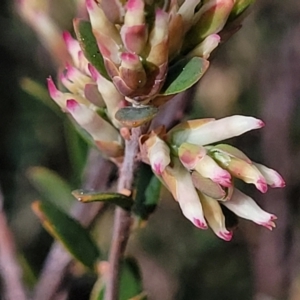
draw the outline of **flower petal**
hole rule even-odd
[[[250,220],[271,230],[275,227],[274,220],[278,218],[275,215],[268,213],[260,208],[253,199],[243,193],[237,189],[234,189],[233,194],[231,199],[225,202],[221,203],[237,215],[245,219]]]
[[[206,221],[205,221],[202,208],[199,197],[194,187],[189,173],[181,164],[178,160],[174,160],[174,167],[167,166],[162,175],[163,180],[175,199],[178,201],[183,214],[188,219],[197,227],[202,229],[206,229],[207,227]]]
[[[285,187],[285,182],[281,175],[276,171],[265,166],[257,163],[253,163],[261,173],[264,177],[266,180],[267,184],[274,188],[277,187],[281,188]]]
[[[199,195],[203,209],[205,218],[211,228],[217,236],[226,241],[230,241],[232,238],[233,233],[232,232],[227,230],[225,224],[225,218],[221,209],[220,205],[217,200],[211,198],[206,196],[203,194],[199,193]]]

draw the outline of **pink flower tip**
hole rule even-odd
[[[161,176],[163,171],[164,171],[162,167],[162,164],[160,163],[155,163],[154,166],[154,170],[152,170],[156,173],[154,174]]]
[[[79,105],[77,101],[73,99],[70,99],[66,101],[66,106],[68,111],[73,112],[74,112]]]
[[[224,187],[230,187],[232,186],[231,177],[230,173],[224,170],[225,172],[214,178],[213,177],[213,181],[223,186]]]
[[[94,0],[86,0],[86,8],[89,10],[93,10],[95,6],[95,4]]]
[[[99,75],[95,67],[89,63],[88,65],[88,69],[90,73],[93,80],[96,81],[97,81]]]
[[[73,39],[71,34],[67,31],[64,31],[62,35],[63,38],[66,44],[68,44],[71,40],[72,42],[72,38]]]
[[[258,128],[261,128],[265,126],[265,124],[262,120],[258,120]]]
[[[58,96],[58,92],[59,92],[56,87],[54,81],[53,81],[51,76],[48,78],[47,79],[48,90],[51,97],[54,98]]]
[[[222,239],[226,241],[230,241],[231,240],[233,236],[233,232],[231,231],[220,231],[218,234],[218,236]]]
[[[281,178],[281,179],[278,183],[274,184],[271,185],[272,188],[284,188],[286,185],[285,181]]]
[[[219,43],[221,41],[221,37],[217,34],[212,34],[211,37],[212,38],[217,42]]]
[[[128,0],[127,4],[126,5],[126,9],[129,10],[141,10],[143,7],[143,2],[140,0]]]
[[[275,229],[276,225],[273,221],[277,219],[277,216],[274,215],[270,215],[270,219],[266,222],[259,223],[259,225],[261,225],[272,231],[274,227]]]
[[[255,185],[258,190],[263,193],[266,193],[268,189],[268,187],[266,182],[264,178],[260,178],[256,183]]]
[[[200,220],[201,219],[193,218],[193,223],[197,228],[204,229],[204,230],[208,228],[206,223]]]
[[[121,60],[129,63],[135,63],[139,61],[139,56],[133,53],[125,52],[124,51],[121,55]]]

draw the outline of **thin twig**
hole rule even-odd
[[[69,266],[73,259],[67,251],[62,247],[60,243],[56,241],[52,246],[45,263],[34,292],[34,300],[50,300],[54,299],[54,296],[58,290],[63,279],[67,272]],[[97,153],[91,151],[88,163],[86,167],[85,182],[84,188],[90,189],[105,190],[107,187],[108,180],[112,169],[112,163],[104,159]],[[103,206],[102,203],[84,204],[77,202],[74,206],[70,214],[77,219],[83,226],[88,226],[96,217]]]
[[[120,208],[116,208],[115,213],[113,234],[111,247],[109,257],[110,272],[108,272],[104,300],[118,300],[119,288],[118,289],[120,272],[120,266],[130,233],[130,227],[132,222],[130,213]],[[134,178],[134,174],[136,166],[136,158],[138,151],[138,139],[142,132],[140,127],[138,128],[133,128],[130,140],[126,141],[125,154],[124,160],[120,172],[118,187],[118,191],[121,192],[125,189],[131,190]]]
[[[17,259],[15,243],[11,232],[8,226],[7,221],[5,214],[3,210],[3,195],[0,189],[0,271],[3,282],[4,294],[4,298],[7,300],[14,300],[16,299],[21,300],[25,300],[27,299],[24,287],[22,281],[22,271],[18,262]]]

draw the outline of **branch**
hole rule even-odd
[[[34,292],[33,300],[52,300],[59,289],[61,283],[68,270],[68,267],[73,259],[60,243],[56,241],[52,246],[45,263]],[[86,167],[85,176],[85,188],[89,189],[106,190],[108,181],[112,168],[112,163],[104,159],[96,152],[90,151],[89,160]],[[74,206],[70,214],[77,219],[83,226],[89,226],[99,213],[99,212],[103,207],[103,203],[84,204],[77,202]]]
[[[108,272],[104,300],[118,300],[119,291],[118,284],[119,286],[120,266],[130,233],[131,219],[131,213],[120,208],[115,209],[114,225],[111,248],[110,250],[109,259],[110,272]],[[134,174],[136,166],[136,158],[139,147],[138,140],[142,131],[140,127],[138,128],[133,128],[132,131],[130,140],[126,141],[124,161],[120,170],[120,175],[118,185],[118,191],[121,192],[125,189],[132,190],[132,186],[134,179]]]
[[[7,221],[5,214],[3,210],[3,196],[0,190],[0,269],[1,275],[4,285],[4,298],[7,300],[14,300],[16,299],[21,300],[25,300],[27,299],[24,287],[22,281],[22,271],[18,263],[17,258],[16,249],[13,237],[11,232],[8,226]]]

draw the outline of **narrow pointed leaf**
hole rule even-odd
[[[44,228],[55,238],[61,242],[74,258],[90,269],[95,270],[96,264],[100,259],[101,255],[100,251],[86,229],[77,221],[56,207],[56,206],[49,202],[43,202],[35,201],[32,206],[33,210],[41,221]]]
[[[72,192],[73,196],[79,201],[84,203],[102,201],[100,202],[110,203],[114,204],[126,210],[130,210],[134,202],[131,197],[129,197],[119,193],[103,193],[91,191],[80,190],[76,190]]]
[[[71,205],[74,201],[71,193],[71,189],[67,182],[56,173],[55,172],[43,167],[33,167],[28,170],[27,175],[31,183],[40,194],[43,199],[49,201],[53,203],[65,211],[68,211]]]
[[[98,47],[97,42],[93,34],[91,24],[89,21],[87,21],[79,19],[75,19],[74,23],[74,27],[77,38],[80,44],[82,50],[85,56],[90,63],[99,71],[101,75],[110,80],[110,78],[108,75],[105,67],[103,58]]]
[[[192,86],[199,81],[202,76],[203,76],[209,65],[208,61],[200,57],[194,57],[190,59],[184,59],[180,61],[169,69],[167,77],[164,85],[160,94],[163,95],[173,95],[177,94],[186,90]]]
[[[139,107],[125,107],[118,110],[115,116],[115,118],[125,126],[128,127],[138,127],[154,118],[154,117],[158,112],[158,108],[151,106],[141,106]]]

